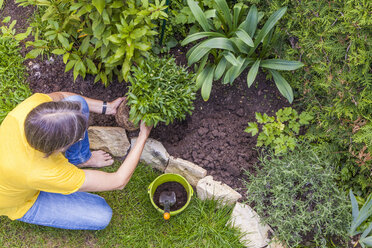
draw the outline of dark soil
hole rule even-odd
[[[207,170],[208,175],[212,175],[215,180],[225,183],[239,192],[245,197],[245,186],[243,180],[248,180],[245,172],[254,173],[254,167],[258,161],[258,154],[255,146],[257,137],[252,137],[244,131],[249,121],[255,121],[255,112],[272,114],[289,103],[279,93],[274,83],[267,80],[263,74],[259,74],[254,85],[250,88],[247,87],[246,80],[247,72],[245,72],[231,85],[224,85],[219,82],[214,82],[210,98],[207,102],[203,101],[199,93],[194,103],[195,110],[191,116],[187,116],[185,120],[176,122],[167,126],[161,124],[152,130],[150,137],[162,142],[170,155],[191,161]],[[54,56],[49,58],[29,60],[25,62],[29,73],[28,82],[33,92],[49,93],[56,91],[68,91],[83,95],[87,97],[103,100],[110,101],[122,96],[127,92],[126,83],[113,82],[106,88],[100,83],[93,84],[94,77],[89,75],[83,80],[80,76],[74,83],[72,72],[64,73],[65,67],[61,57]],[[26,20],[33,12],[28,8],[17,7],[12,0],[9,0],[5,6],[6,14],[16,19]],[[90,125],[111,126],[117,126],[114,116],[106,116],[91,114]],[[175,56],[178,64],[186,65],[186,48],[171,49],[171,54]],[[137,135],[139,131],[127,132],[130,138]],[[26,26],[26,22],[21,22]]]
[[[175,192],[176,196],[176,202],[170,207],[170,211],[175,211],[180,209],[187,203],[188,195],[185,188],[179,183],[177,182],[167,182],[158,186],[154,193],[153,200],[154,202],[159,208],[164,209],[164,206],[161,205],[159,201],[160,199],[160,194],[165,191],[171,192]]]

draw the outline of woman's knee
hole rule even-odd
[[[104,203],[100,204],[98,210],[97,208],[96,217],[93,221],[94,222],[92,226],[95,226],[95,230],[101,230],[105,228],[109,225],[110,222],[112,217],[112,213],[113,213],[111,208],[102,197],[103,202]]]

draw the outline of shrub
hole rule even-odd
[[[308,241],[314,242],[317,247],[326,247],[327,240],[331,238],[340,242],[345,242],[348,236],[347,231],[351,219],[350,208],[346,195],[339,191],[335,181],[336,175],[333,162],[328,157],[327,152],[314,149],[310,146],[305,144],[300,144],[291,152],[287,153],[281,157],[270,154],[260,159],[262,166],[257,172],[256,176],[250,174],[250,183],[247,184],[248,192],[248,201],[255,204],[255,209],[265,223],[268,223],[274,230],[277,237],[291,247],[295,247],[300,244],[304,244]]]
[[[260,68],[267,70],[274,79],[276,85],[280,92],[289,102],[293,102],[293,95],[292,88],[277,70],[295,70],[303,66],[302,62],[278,59],[274,59],[270,51],[273,41],[277,38],[274,29],[275,24],[279,21],[286,11],[286,7],[281,8],[270,16],[264,25],[260,30],[258,24],[264,15],[258,12],[254,4],[246,14],[248,7],[242,3],[235,4],[232,11],[230,9],[225,0],[216,0],[216,9],[203,12],[197,3],[192,0],[188,0],[188,4],[195,18],[204,31],[198,32],[187,37],[182,43],[182,46],[200,39],[207,38],[193,47],[187,54],[189,64],[199,63],[196,81],[197,88],[201,88],[201,95],[206,102],[209,98],[213,80],[219,80],[224,74],[223,81],[224,84],[231,83],[249,66],[251,66],[247,78],[247,83],[249,87],[252,85]],[[213,25],[209,19],[213,19]],[[212,55],[213,59],[209,60]]]
[[[368,196],[372,188],[372,180],[371,173],[372,167],[371,132],[366,131],[371,129],[372,113],[372,83],[371,64],[372,54],[370,34],[370,27],[372,23],[370,16],[371,2],[354,0],[336,1],[322,1],[308,0],[304,1],[288,0],[244,0],[247,2],[258,3],[260,7],[272,13],[282,6],[288,6],[288,12],[277,25],[281,34],[281,38],[276,49],[278,56],[290,60],[300,57],[306,66],[301,72],[288,73],[286,78],[295,90],[296,99],[302,99],[295,103],[304,109],[315,113],[314,119],[316,124],[311,126],[307,134],[307,138],[333,151],[332,155],[338,165],[338,171],[342,172],[339,179],[346,192],[350,188],[358,194]]]
[[[24,60],[19,52],[20,48],[19,41],[25,38],[29,34],[25,33],[17,34],[13,28],[16,22],[14,21],[8,26],[4,25],[10,21],[10,18],[5,18],[2,22],[0,37],[0,108],[0,124],[6,116],[16,105],[24,100],[31,95],[31,91],[25,82],[26,78],[25,76],[26,72],[25,67],[23,64]]]
[[[187,113],[191,114],[191,111],[194,109],[192,104],[195,97],[194,83],[192,79],[194,75],[187,72],[186,68],[177,66],[174,58],[162,58],[155,56],[150,56],[146,61],[143,66],[135,69],[130,79],[131,84],[128,89],[127,97],[130,108],[130,119],[137,125],[141,119],[148,125],[152,125],[156,126],[159,122],[171,123],[176,119],[184,119]]]
[[[35,35],[35,42],[27,42],[35,48],[27,54],[27,58],[35,58],[46,50],[58,55],[63,55],[63,60],[66,64],[66,71],[73,69],[74,80],[79,74],[84,78],[87,72],[96,75],[95,82],[101,80],[106,86],[111,81],[114,74],[118,76],[120,82],[127,79],[133,63],[139,64],[143,63],[143,58],[151,47],[151,42],[157,33],[153,29],[157,26],[151,21],[168,16],[163,12],[165,1],[160,2],[156,0],[154,5],[147,0],[133,0],[122,1],[114,0],[81,0],[77,2],[66,0],[51,1],[47,0],[17,0],[24,5],[47,6],[41,20],[48,23],[46,29],[42,30],[44,39],[40,39]]]
[[[259,134],[257,140],[257,147],[260,147],[264,145],[270,147],[274,149],[276,155],[287,152],[288,149],[293,150],[298,142],[297,135],[299,135],[300,129],[303,126],[309,124],[313,117],[310,113],[306,112],[302,112],[299,116],[296,110],[295,110],[290,107],[286,107],[286,108],[278,110],[275,118],[274,116],[270,117],[265,113],[263,115],[260,113],[256,113],[256,118],[257,122],[249,122],[245,132],[250,133],[254,136],[259,132],[259,128],[257,123],[262,124],[262,130]]]

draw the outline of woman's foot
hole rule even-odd
[[[99,168],[112,165],[115,162],[109,154],[101,150],[97,150],[99,151],[92,151],[92,155],[90,159],[84,163],[78,165],[78,167],[90,167]]]

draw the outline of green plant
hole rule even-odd
[[[305,111],[298,115],[297,111],[290,107],[286,107],[286,108],[278,110],[276,113],[276,119],[274,116],[270,117],[265,113],[263,115],[260,113],[256,113],[256,118],[257,122],[248,122],[248,126],[244,131],[254,136],[259,133],[256,146],[260,147],[264,145],[273,148],[276,154],[285,153],[288,149],[293,150],[295,147],[298,141],[296,137],[299,133],[301,126],[308,125],[313,118],[312,114]],[[257,123],[262,124],[262,130],[263,131],[259,132],[259,128]]]
[[[41,19],[49,24],[43,32],[43,37],[35,37],[35,41],[26,43],[35,48],[27,54],[27,58],[35,58],[46,50],[48,50],[57,55],[63,55],[63,60],[66,64],[66,71],[73,69],[74,80],[79,74],[84,78],[87,72],[96,75],[95,82],[100,80],[107,86],[115,73],[120,81],[127,80],[133,63],[141,64],[151,46],[151,41],[157,32],[153,30],[156,26],[152,21],[167,16],[164,11],[165,0],[161,2],[156,0],[154,5],[147,0],[129,0],[125,1],[109,0],[82,0],[77,2],[65,0],[17,0],[24,5],[30,4],[48,7]]]
[[[232,13],[225,0],[215,0],[216,8],[212,13],[203,12],[196,2],[192,0],[188,0],[188,4],[195,18],[202,28],[204,32],[198,32],[187,37],[181,44],[185,45],[200,39],[207,38],[193,47],[187,54],[189,64],[199,63],[196,81],[197,88],[201,88],[201,95],[205,101],[209,99],[213,81],[220,79],[224,74],[223,83],[231,83],[249,66],[251,66],[247,78],[247,83],[249,87],[253,84],[260,67],[269,72],[273,77],[276,85],[280,92],[289,102],[293,102],[293,95],[292,88],[277,70],[295,70],[303,66],[302,62],[270,58],[269,51],[272,45],[271,42],[277,38],[274,29],[275,25],[286,12],[286,7],[281,8],[271,15],[261,29],[258,29],[258,24],[264,15],[258,12],[255,4],[250,8],[248,14],[246,15],[248,7],[241,3],[235,4]],[[214,25],[212,25],[208,17],[212,17]],[[214,59],[210,62],[210,56]]]
[[[277,30],[282,33],[279,45],[275,51],[281,58],[292,60],[300,57],[306,66],[301,71],[287,72],[283,74],[293,88],[297,101],[297,107],[314,113],[314,124],[309,127],[305,138],[320,145],[325,149],[331,148],[333,156],[338,165],[337,170],[341,172],[338,184],[347,191],[351,188],[365,197],[371,193],[372,185],[372,160],[365,159],[367,154],[371,155],[370,132],[367,134],[367,126],[371,126],[372,116],[372,75],[371,64],[372,54],[370,32],[372,21],[370,17],[371,1],[362,0],[326,1],[307,0],[303,1],[289,0],[245,0],[246,2],[257,3],[260,8],[272,13],[282,6],[288,6],[288,12],[277,25]]]
[[[127,97],[130,108],[130,119],[137,125],[141,119],[148,125],[157,125],[159,121],[167,124],[171,123],[176,119],[184,119],[187,113],[191,114],[193,107],[192,103],[195,98],[194,84],[192,79],[194,75],[187,72],[186,68],[177,66],[174,58],[161,58],[154,56],[150,56],[146,61],[143,66],[135,69],[130,79],[131,84],[128,89]]]
[[[370,221],[366,224],[367,226],[362,227],[362,224],[366,222],[372,215],[372,194],[369,195],[369,196],[363,205],[361,209],[359,209],[358,203],[351,189],[349,193],[351,203],[352,205],[352,215],[353,217],[349,231],[349,235],[352,237],[358,234],[362,234],[361,235],[358,241],[358,242],[363,248],[372,246],[372,236],[366,236],[370,234],[370,233],[372,229],[372,222]]]
[[[16,22],[15,20],[8,26],[5,25],[10,21],[10,16],[1,21],[0,31],[1,29],[0,38],[0,109],[0,124],[6,116],[16,105],[24,100],[31,95],[31,91],[25,82],[26,80],[25,74],[26,74],[25,66],[23,64],[24,60],[20,53],[20,46],[19,41],[25,39],[28,31],[25,33],[16,34],[16,32],[13,28]]]
[[[274,230],[276,236],[290,247],[296,247],[301,244],[304,245],[308,242],[316,243],[316,247],[326,247],[327,240],[331,239],[345,242],[348,238],[347,232],[349,220],[351,220],[350,207],[345,194],[338,189],[336,182],[337,173],[334,170],[334,165],[327,152],[305,144],[299,144],[293,151],[278,156],[272,153],[260,158],[261,165],[257,172],[257,176],[247,172],[249,180],[247,184],[248,203],[255,203],[255,209],[263,222],[269,224]],[[339,247],[345,247],[343,244]]]

